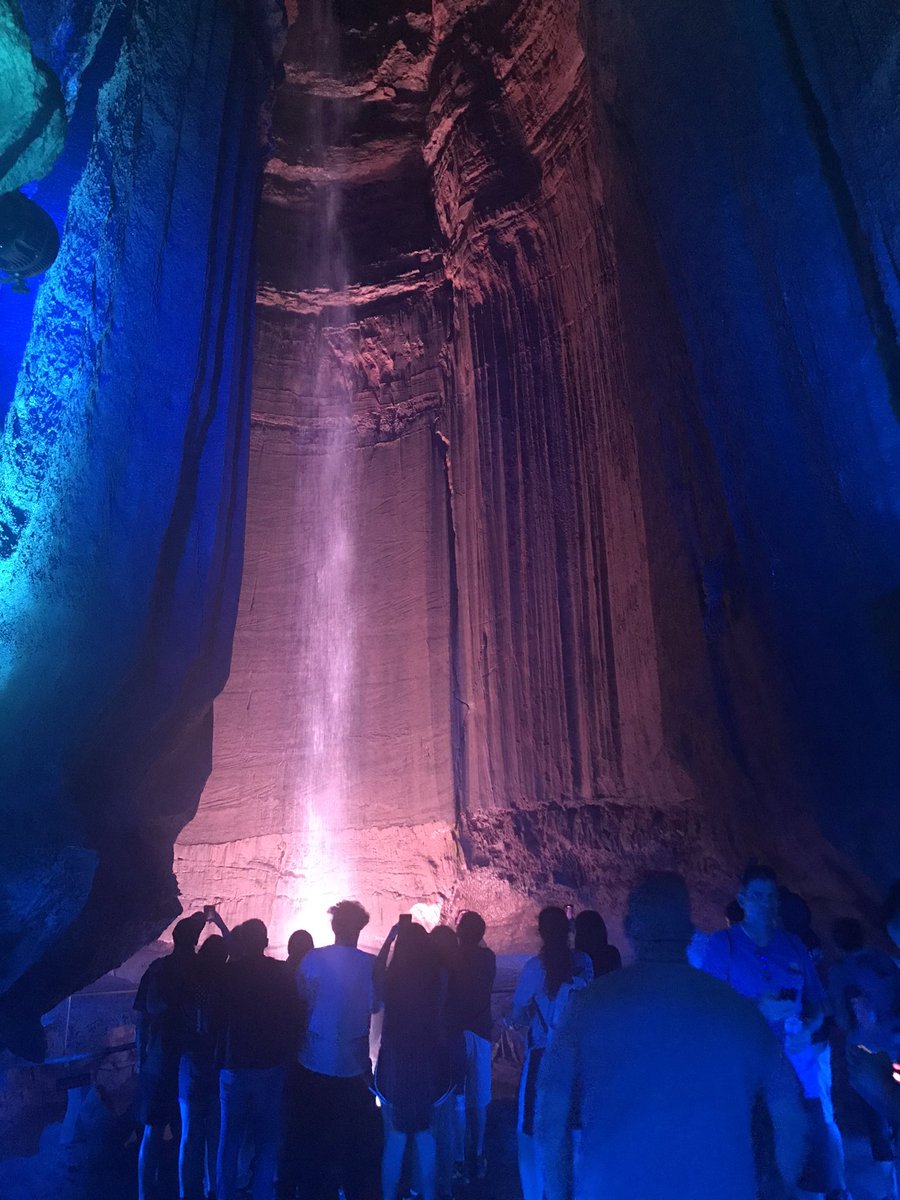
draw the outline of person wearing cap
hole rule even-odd
[[[686,885],[678,875],[665,872],[648,875],[630,895],[625,929],[637,955],[634,964],[603,977],[572,997],[542,1062],[538,1086],[536,1131],[543,1158],[547,1200],[657,1200],[702,1200],[727,1195],[730,1200],[757,1200],[757,1170],[777,1175],[788,1190],[795,1185],[802,1162],[806,1126],[795,1076],[778,1042],[754,1005],[721,982],[688,965],[685,952],[693,931]],[[769,1111],[772,1144],[768,1162],[753,1136],[755,1110],[760,1101]],[[581,1128],[578,1155],[573,1163],[569,1131]]]
[[[138,1075],[136,1116],[143,1129],[138,1161],[138,1184],[139,1200],[153,1200],[157,1192],[161,1149],[166,1126],[176,1124],[179,1115],[178,1082],[180,1060],[186,1044],[189,1007],[196,969],[195,948],[207,919],[202,911],[177,922],[173,930],[173,951],[151,963],[141,978],[135,998]]]

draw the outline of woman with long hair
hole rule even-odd
[[[417,1180],[424,1200],[436,1200],[437,1182],[435,1129],[440,1105],[450,1103],[453,1079],[444,1012],[447,996],[447,975],[435,947],[421,925],[407,923],[392,930],[379,958],[384,967],[383,986],[384,1012],[381,1042],[374,1080],[381,1101],[385,1124],[385,1143],[382,1164],[383,1200],[398,1200],[403,1161],[407,1140],[412,1142]]]
[[[606,924],[601,914],[594,910],[583,910],[574,917],[574,941],[575,949],[584,952],[591,960],[595,979],[622,967],[621,953],[616,946],[609,944]]]
[[[543,1200],[543,1173],[538,1146],[534,1136],[534,1115],[541,1058],[561,1018],[570,994],[590,982],[594,975],[590,957],[569,947],[569,921],[563,908],[550,906],[539,912],[538,931],[541,941],[541,952],[526,962],[515,989],[509,1023],[516,1026],[527,1026],[526,1053],[519,1090],[518,1145],[519,1172],[524,1200]]]

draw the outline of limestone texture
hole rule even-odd
[[[0,194],[13,191],[47,174],[61,152],[66,129],[66,116],[63,96],[58,79],[46,64],[35,58],[18,0],[1,0],[0,5]]]
[[[737,873],[752,855],[774,862],[798,890],[833,907],[867,902],[861,867],[878,867],[878,843],[896,817],[883,813],[868,848],[834,837],[835,766],[843,751],[832,735],[828,765],[797,646],[826,661],[842,625],[809,618],[826,570],[842,580],[847,628],[865,619],[844,518],[829,510],[840,464],[805,454],[780,420],[785,405],[815,426],[821,365],[840,300],[817,301],[813,247],[778,231],[814,200],[837,228],[834,192],[811,166],[798,193],[799,164],[815,138],[782,9],[739,4],[726,20],[648,4],[580,4],[575,0],[425,0],[372,7],[295,5],[264,188],[245,571],[231,678],[217,706],[213,775],[175,853],[184,901],[215,899],[232,918],[261,913],[279,944],[296,924],[327,935],[324,906],[346,890],[371,906],[373,942],[412,903],[449,916],[469,904],[487,912],[498,947],[529,948],[536,908],[551,901],[597,904],[616,921],[627,886],[643,867],[676,866],[688,875],[702,922],[717,924]],[[836,727],[884,666],[870,640],[867,664],[814,698]],[[860,93],[868,62],[842,70],[832,56],[834,105],[842,85],[874,128],[891,83]],[[804,52],[835,39],[844,11],[805,8]],[[719,241],[717,214],[768,202],[755,224]],[[770,270],[776,234],[789,257],[763,294],[749,293],[742,272]],[[756,201],[736,176],[749,143],[763,153]],[[854,391],[876,407],[885,381],[876,368]],[[349,574],[335,581],[329,545],[346,545]],[[728,22],[736,24],[723,68],[717,40]],[[772,74],[793,78],[792,90],[768,90]],[[791,560],[773,554],[779,537],[791,545]],[[887,15],[864,36],[883,38]],[[855,281],[840,278],[849,305]]]
[[[262,157],[262,112],[272,71],[268,5],[224,6],[211,1],[120,4],[114,27],[96,30],[102,5],[64,1],[22,6],[36,44],[77,104],[78,83],[103,68],[84,163],[75,162],[60,256],[36,295],[31,333],[3,431],[0,488],[0,667],[4,702],[0,730],[0,802],[5,830],[0,898],[0,1043],[35,1057],[43,1052],[39,1014],[155,937],[178,911],[171,842],[194,810],[210,765],[211,705],[227,674],[241,563],[254,276],[253,244]]]
[[[678,867],[691,883],[701,924],[715,925],[749,856],[771,861],[822,916],[871,909],[875,886],[896,873],[900,623],[896,98],[900,13],[890,0],[700,0],[689,6],[642,0],[291,0],[282,67],[278,5],[197,0],[27,0],[21,11],[35,53],[57,76],[73,128],[90,129],[63,153],[73,177],[60,257],[36,296],[33,328],[1,440],[0,582],[0,803],[8,835],[2,851],[0,1041],[39,1054],[38,1014],[160,932],[184,908],[216,901],[229,921],[262,915],[277,948],[296,925],[326,936],[326,904],[351,893],[371,907],[371,943],[408,907],[429,922],[471,905],[485,912],[497,950],[531,949],[536,909],[551,901],[600,906],[615,928],[626,890],[642,867]],[[263,100],[273,74],[280,79],[270,120]]]

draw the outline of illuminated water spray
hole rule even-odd
[[[298,602],[305,616],[298,629],[299,701],[296,730],[298,747],[288,859],[289,896],[298,926],[309,929],[318,945],[331,939],[326,909],[337,900],[355,895],[345,834],[351,819],[351,783],[352,711],[356,657],[356,627],[353,599],[355,565],[355,495],[352,479],[353,434],[351,385],[340,365],[339,338],[352,316],[334,300],[344,292],[348,277],[346,242],[341,229],[342,192],[333,172],[321,169],[329,155],[340,151],[345,101],[339,94],[340,66],[338,32],[329,0],[309,0],[300,16],[308,35],[309,176],[313,190],[313,261],[304,266],[311,280],[310,307],[317,310],[315,393],[303,401],[310,436],[298,501],[307,511],[298,515],[298,528],[308,543],[300,548],[306,570],[298,582]]]

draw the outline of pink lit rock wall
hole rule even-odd
[[[197,815],[176,846],[176,869],[186,907],[215,899],[229,918],[263,915],[279,943],[296,923],[323,934],[322,907],[345,891],[371,906],[374,938],[413,902],[487,911],[496,946],[529,946],[534,908],[552,900],[596,904],[615,917],[634,874],[646,866],[676,866],[689,876],[702,918],[715,922],[740,867],[752,853],[774,861],[812,899],[835,890],[826,848],[803,800],[810,782],[768,636],[744,594],[725,493],[701,417],[691,361],[644,204],[634,156],[589,65],[593,33],[577,0],[520,0],[503,4],[448,1],[384,7],[369,25],[343,13],[340,70],[325,73],[310,61],[300,4],[275,117],[276,155],[268,169],[262,225],[247,551],[231,678],[216,708],[214,767]],[[341,614],[351,650],[340,735],[326,737],[325,762],[342,761],[330,794],[309,787],[310,760],[322,756],[310,700],[320,669],[310,646],[333,617],[316,605],[336,500],[321,463],[338,428],[353,539],[352,570]],[[339,206],[345,272],[320,260],[315,234],[328,196]]]

